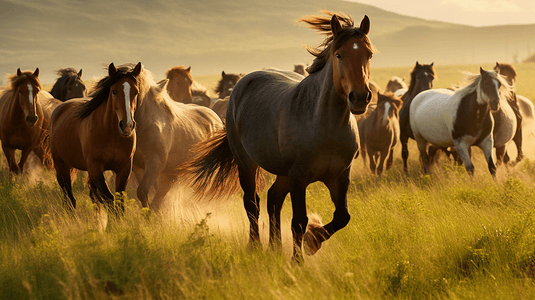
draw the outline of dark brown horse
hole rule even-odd
[[[270,224],[270,247],[281,250],[281,234],[280,213],[286,195],[290,192],[292,205],[293,261],[302,261],[302,243],[304,239],[306,252],[311,255],[318,251],[322,243],[348,224],[350,217],[347,206],[347,192],[350,182],[350,168],[358,148],[358,128],[353,114],[365,113],[371,98],[371,92],[368,84],[370,73],[369,63],[375,49],[368,37],[370,22],[366,15],[357,29],[351,17],[325,12],[329,17],[309,16],[299,19],[310,27],[328,35],[319,48],[307,49],[315,58],[309,69],[310,76],[303,78],[290,71],[263,70],[251,73],[241,78],[233,90],[229,101],[226,130],[220,132],[199,147],[197,158],[183,167],[190,171],[194,180],[193,187],[197,192],[212,198],[237,191],[238,178],[244,193],[243,200],[250,224],[249,247],[261,247],[258,220],[260,211],[259,186],[259,175],[262,169],[278,176],[268,192],[268,209]],[[333,220],[324,226],[317,223],[307,225],[306,189],[309,184],[320,180],[327,186],[336,207]]]
[[[125,190],[132,167],[132,159],[135,151],[136,137],[134,115],[138,102],[138,96],[144,88],[139,77],[142,67],[140,62],[134,67],[129,65],[116,68],[112,62],[108,68],[108,76],[100,80],[91,94],[89,99],[73,99],[66,102],[57,107],[52,116],[50,138],[51,150],[58,182],[64,193],[69,207],[76,208],[76,201],[72,193],[71,174],[72,168],[88,171],[91,198],[96,203],[106,203],[110,209],[114,202],[114,196],[110,191],[104,177],[104,171],[111,170],[116,174],[115,191],[120,193]]]
[[[80,98],[85,97],[87,93],[85,84],[82,80],[82,69],[78,72],[72,68],[66,68],[64,69],[60,69],[57,71],[57,75],[60,76],[54,84],[50,93],[52,94],[54,98],[64,101],[75,98]]]
[[[410,107],[413,98],[421,92],[433,88],[433,81],[436,76],[432,63],[428,65],[417,63],[411,72],[411,78],[408,91],[400,97],[404,103],[399,113],[400,131],[400,140],[402,147],[402,152],[403,166],[405,173],[408,173],[408,165],[407,161],[409,155],[407,143],[409,138],[415,139],[414,138],[410,125],[410,119],[409,115]]]
[[[378,175],[382,174],[385,160],[387,161],[386,166],[387,171],[391,167],[393,160],[393,150],[399,139],[399,121],[398,116],[402,103],[401,99],[397,97],[392,93],[378,94],[377,108],[366,117],[358,120],[359,133],[360,137],[361,154],[365,163],[367,154],[368,155],[371,172]]]
[[[217,86],[214,91],[218,94],[218,99],[223,99],[228,96],[230,96],[232,90],[238,81],[238,80],[244,76],[244,74],[228,73],[230,74],[228,74],[223,71],[222,72],[222,76],[220,80],[218,81]]]
[[[48,157],[47,152],[48,121],[44,117],[41,101],[46,101],[47,95],[49,99],[51,96],[46,92],[41,92],[42,86],[38,78],[39,72],[39,67],[34,72],[17,70],[17,73],[8,77],[9,85],[9,89],[4,91],[0,99],[0,139],[2,143],[2,148],[7,160],[11,174],[18,174],[24,171],[24,166],[27,160],[29,154],[33,151],[44,165],[51,168],[51,161]],[[16,163],[15,152],[18,148],[22,151],[20,161]]]

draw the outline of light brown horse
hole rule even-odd
[[[387,159],[386,170],[390,169],[393,161],[393,150],[399,139],[399,110],[402,104],[401,99],[392,93],[378,94],[377,108],[366,117],[358,120],[358,125],[360,138],[361,154],[364,161],[366,164],[366,155],[368,155],[371,172],[378,175],[382,173],[385,161]]]
[[[278,176],[268,192],[268,209],[270,224],[269,244],[274,249],[281,249],[281,234],[280,213],[286,195],[290,192],[292,205],[293,261],[302,261],[302,242],[305,241],[305,251],[311,255],[318,251],[322,243],[348,224],[350,217],[347,206],[347,192],[350,182],[350,168],[358,148],[359,141],[356,121],[352,114],[361,114],[365,112],[372,95],[368,84],[370,73],[369,63],[375,49],[368,37],[370,26],[369,18],[365,16],[359,28],[355,28],[352,17],[325,12],[328,16],[308,16],[300,19],[310,27],[328,35],[320,47],[307,49],[315,58],[308,71],[310,75],[304,78],[294,72],[269,70],[253,72],[241,78],[233,90],[229,102],[226,129],[198,147],[198,156],[184,167],[191,173],[193,181],[192,185],[196,192],[212,198],[238,191],[238,179],[244,193],[243,200],[250,224],[249,247],[261,247],[258,222],[260,210],[259,195],[259,175],[262,169]],[[308,221],[306,203],[306,189],[309,183],[323,181],[329,190],[336,208],[333,220],[324,226],[320,224],[309,224],[306,234]]]
[[[174,101],[184,103],[192,103],[193,98],[192,93],[192,88],[193,78],[191,74],[191,66],[187,68],[183,66],[176,66],[171,68],[166,71],[166,78],[170,81],[167,85],[167,90],[170,96]]]
[[[390,93],[394,93],[399,90],[403,89],[407,90],[408,88],[404,80],[404,79],[401,78],[397,76],[392,76],[387,83],[385,90],[385,93],[392,92]]]
[[[230,96],[231,92],[238,81],[238,80],[244,76],[244,74],[230,73],[226,73],[222,70],[221,78],[218,82],[215,91],[218,95],[218,99],[223,99],[228,96]]]
[[[2,142],[2,148],[8,162],[10,172],[13,174],[19,174],[24,171],[24,166],[30,153],[33,151],[42,163],[49,168],[52,168],[51,161],[48,152],[48,146],[47,142],[49,121],[44,117],[43,109],[41,104],[52,97],[49,93],[42,91],[42,86],[38,78],[39,72],[39,67],[34,72],[28,71],[22,72],[19,67],[16,74],[8,76],[9,85],[9,89],[5,90],[0,99],[0,139]],[[16,162],[15,151],[21,149],[21,157],[18,163]]]
[[[293,71],[304,76],[305,77],[309,75],[309,74],[306,69],[307,69],[307,65],[303,64],[294,64],[294,69]]]
[[[194,145],[212,136],[214,132],[223,129],[223,125],[219,117],[210,109],[205,107],[174,102],[169,96],[165,88],[169,80],[165,79],[156,84],[152,81],[149,92],[144,96],[142,103],[135,112],[135,117],[137,124],[137,146],[133,162],[133,172],[140,183],[137,189],[137,195],[143,206],[156,210],[160,209],[165,196],[180,175],[177,166],[193,157],[195,150]],[[148,197],[150,189],[154,186],[156,191],[153,199],[150,203]]]
[[[71,176],[72,168],[88,171],[90,190],[90,196],[95,203],[104,203],[113,211],[117,212],[114,203],[114,196],[110,191],[104,177],[104,171],[111,170],[116,174],[115,191],[120,193],[124,191],[132,168],[132,160],[135,149],[136,138],[134,114],[139,103],[138,94],[143,95],[145,90],[143,80],[140,76],[142,66],[140,62],[134,67],[128,65],[117,68],[112,62],[108,68],[108,75],[99,81],[88,99],[72,99],[58,106],[52,116],[50,138],[51,150],[58,182],[64,193],[67,204],[72,209],[76,208],[76,201],[72,193]],[[121,203],[117,203],[121,209]]]

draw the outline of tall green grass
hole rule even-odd
[[[471,178],[464,169],[443,158],[428,176],[421,173],[416,147],[410,143],[410,174],[402,173],[400,149],[396,148],[393,168],[379,177],[373,176],[359,158],[354,162],[348,200],[352,218],[349,224],[327,241],[315,256],[306,256],[303,265],[291,264],[291,207],[287,198],[282,214],[283,251],[279,254],[267,248],[268,226],[266,207],[266,188],[261,195],[261,236],[264,250],[247,251],[248,224],[240,194],[208,203],[193,200],[187,187],[173,189],[162,214],[141,209],[138,200],[128,199],[124,216],[120,218],[109,217],[90,202],[83,175],[75,181],[74,192],[79,202],[75,216],[65,211],[62,195],[52,172],[45,171],[12,178],[7,172],[5,157],[0,158],[0,298],[7,299],[357,299],[535,299],[535,154],[515,166],[499,166],[496,179],[491,177],[480,152],[474,151],[475,175]],[[332,218],[334,206],[324,185],[316,182],[307,189],[307,206],[309,215],[316,215],[326,223]],[[447,79],[459,69],[477,72],[478,66],[454,66],[437,70],[441,82],[458,83],[456,78]],[[398,74],[398,68],[374,70],[374,78],[387,78]],[[128,195],[133,198],[136,190],[128,189]]]

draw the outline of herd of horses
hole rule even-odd
[[[10,85],[0,98],[0,140],[12,174],[22,173],[29,154],[33,152],[48,169],[55,170],[58,183],[64,193],[67,206],[74,212],[77,204],[72,192],[72,176],[76,170],[87,171],[90,198],[96,203],[104,203],[113,213],[120,214],[123,208],[118,197],[111,192],[105,180],[104,171],[113,170],[116,194],[124,192],[131,173],[138,180],[137,196],[143,206],[159,210],[166,195],[175,182],[186,182],[199,197],[217,198],[243,190],[243,200],[250,226],[249,248],[260,248],[259,218],[260,212],[259,191],[264,187],[263,169],[277,177],[266,194],[269,219],[269,247],[275,250],[281,250],[281,210],[286,196],[290,193],[292,209],[293,261],[303,261],[302,248],[311,255],[317,252],[323,243],[350,221],[347,198],[352,162],[361,154],[373,173],[380,174],[392,166],[394,145],[401,143],[404,172],[408,172],[408,138],[416,140],[424,172],[428,172],[437,152],[443,151],[465,166],[468,172],[473,173],[470,146],[483,149],[490,173],[495,174],[497,164],[492,153],[495,147],[499,163],[510,161],[504,146],[513,139],[518,149],[517,161],[522,159],[522,120],[533,118],[535,110],[530,100],[514,93],[516,73],[510,64],[498,64],[492,69],[469,75],[469,85],[447,89],[432,89],[436,74],[432,64],[415,63],[408,86],[400,77],[392,77],[384,92],[370,80],[370,62],[376,50],[369,38],[370,20],[366,15],[357,28],[349,15],[324,12],[327,16],[305,16],[299,21],[327,36],[319,46],[306,48],[314,58],[310,66],[296,65],[294,71],[266,69],[248,74],[223,74],[216,88],[217,101],[212,100],[208,91],[193,79],[190,67],[177,66],[167,70],[165,79],[155,83],[152,73],[141,64],[109,65],[105,75],[89,93],[81,78],[83,73],[70,68],[58,71],[59,78],[50,92],[44,91],[38,77],[39,70],[18,72],[8,77]],[[328,189],[335,208],[333,219],[325,225],[308,220],[306,205],[306,187],[316,181],[323,182]],[[16,149],[23,151],[18,163],[15,158]],[[154,187],[154,197],[149,199],[150,192]]]

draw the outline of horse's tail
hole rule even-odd
[[[221,129],[213,134],[210,138],[198,144],[192,148],[197,153],[194,157],[178,167],[176,170],[184,174],[183,179],[190,184],[193,189],[196,196],[211,199],[234,194],[239,191],[240,187],[239,181],[238,166],[235,158],[231,151],[225,129]]]

